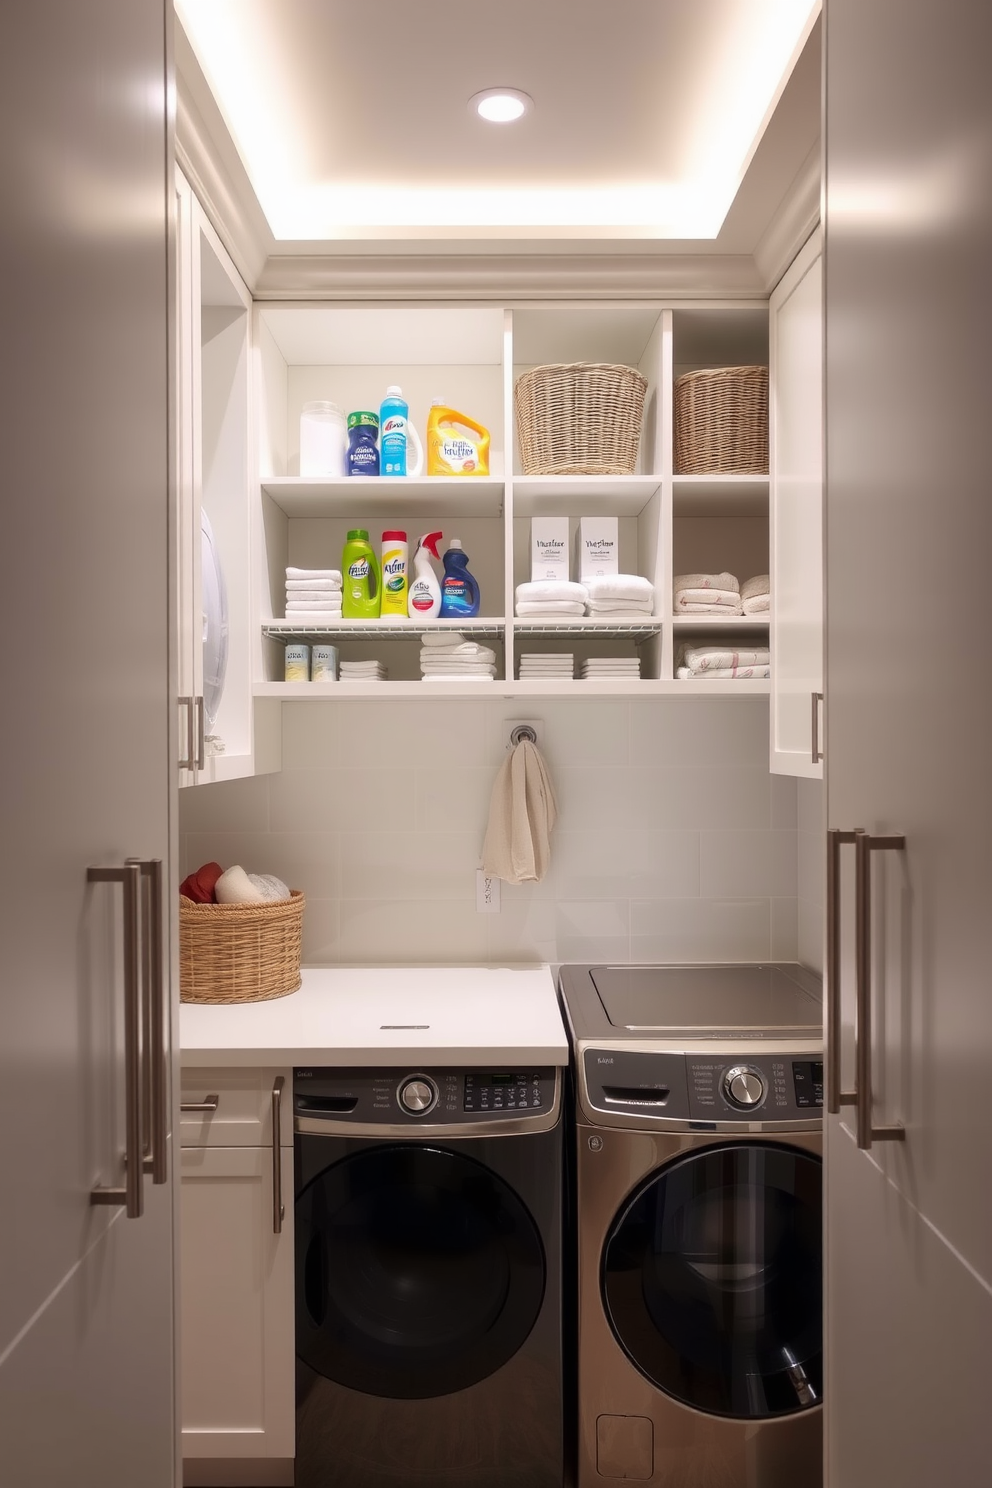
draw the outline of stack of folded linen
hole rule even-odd
[[[337,570],[312,570],[286,567],[286,619],[301,625],[317,625],[342,620],[342,573]]]
[[[716,574],[688,574],[676,576],[673,581],[674,595],[674,613],[679,614],[703,614],[740,615],[742,611],[738,580],[730,573],[723,572]]]
[[[565,580],[527,581],[518,585],[515,592],[517,616],[534,618],[549,617],[580,617],[584,613],[587,596],[585,585]]]
[[[572,679],[574,672],[574,653],[544,653],[530,652],[521,654],[519,665],[519,678],[523,680],[529,678],[539,678],[543,680],[550,678],[563,678]]]
[[[640,618],[653,612],[654,600],[654,586],[650,581],[639,575],[617,574],[586,579],[585,586],[588,594],[587,613],[590,617],[611,618]]]
[[[377,659],[360,662],[341,661],[340,666],[340,677],[342,681],[384,681],[388,675],[387,669]]]
[[[678,679],[767,679],[770,675],[770,652],[768,648],[732,649],[724,643],[706,645],[686,643],[681,649],[677,674]]]
[[[753,577],[745,581],[741,588],[742,610],[744,614],[764,614],[770,611],[770,579],[768,574]]]
[[[496,657],[494,651],[466,638],[464,634],[456,631],[423,635],[420,656],[422,680],[492,681],[496,674]]]
[[[596,657],[583,660],[581,675],[583,679],[591,679],[607,677],[616,677],[627,678],[640,676],[640,660],[636,657]]]

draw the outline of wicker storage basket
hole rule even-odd
[[[180,897],[180,1000],[187,1003],[234,1004],[278,998],[296,991],[302,983],[300,974],[302,918],[306,898],[301,891],[292,890],[291,899],[261,904],[198,904]]]
[[[515,415],[524,475],[573,474],[623,475],[635,472],[647,382],[636,369],[621,365],[577,363],[540,366],[523,373],[514,384]]]
[[[768,368],[763,366],[737,366],[685,373],[674,382],[674,469],[676,474],[746,473],[763,474],[768,472]]]

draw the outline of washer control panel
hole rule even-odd
[[[544,1116],[556,1106],[558,1070],[553,1067],[518,1069],[482,1068],[372,1069],[299,1068],[294,1071],[294,1114],[298,1121],[336,1123],[363,1125],[461,1125]]]
[[[684,1123],[807,1121],[819,1117],[823,1103],[823,1059],[800,1054],[771,1055],[748,1050],[744,1056],[587,1048],[583,1055],[582,1071],[587,1101],[595,1110],[620,1117],[631,1116]]]

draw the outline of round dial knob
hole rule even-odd
[[[743,1066],[731,1068],[726,1074],[723,1083],[724,1092],[729,1102],[742,1109],[753,1108],[761,1103],[765,1096],[766,1090],[764,1079],[758,1072]]]
[[[403,1082],[399,1091],[399,1100],[404,1109],[413,1114],[422,1114],[433,1106],[437,1098],[437,1092],[433,1084],[423,1077],[416,1077]]]

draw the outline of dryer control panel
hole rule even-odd
[[[617,1117],[645,1117],[704,1129],[717,1122],[788,1122],[818,1120],[823,1106],[823,1060],[806,1052],[769,1054],[750,1047],[737,1054],[704,1054],[591,1048],[584,1051],[582,1066],[584,1092],[589,1106],[595,1111]]]
[[[556,1108],[558,1071],[553,1067],[516,1069],[470,1068],[376,1068],[297,1068],[294,1072],[294,1113],[298,1128],[302,1119],[310,1130],[319,1122],[385,1126],[464,1126],[548,1116]]]

